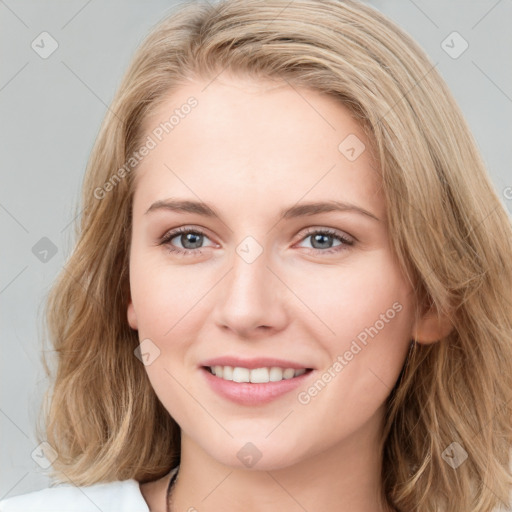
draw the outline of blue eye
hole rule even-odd
[[[208,239],[202,231],[185,227],[181,227],[167,233],[160,241],[160,245],[167,245],[170,253],[185,255],[197,255],[202,254],[200,249],[205,247],[203,245],[205,238]],[[317,253],[335,253],[344,250],[349,246],[354,245],[354,240],[342,233],[329,229],[312,229],[303,236],[302,240],[311,239],[313,247],[307,248]],[[177,247],[170,242],[178,237],[183,247]],[[341,243],[333,246],[332,239],[338,240]]]
[[[163,245],[167,243],[169,252],[173,253],[186,255],[201,254],[200,247],[206,235],[198,230],[194,230],[184,227],[186,228],[179,228],[164,235],[160,243]],[[179,236],[180,243],[185,247],[183,248],[177,247],[170,243],[171,241]],[[188,246],[189,244],[193,247]]]
[[[331,229],[315,229],[306,233],[303,240],[310,238],[312,240],[313,250],[328,253],[338,252],[347,248],[347,246],[351,246],[354,244],[354,240],[343,234]],[[337,245],[333,246],[331,239],[335,239],[341,242]]]

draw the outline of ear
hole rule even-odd
[[[453,329],[453,325],[448,315],[439,313],[440,312],[434,307],[423,314],[423,315],[415,324],[413,328],[412,336],[418,343],[429,344],[439,341],[447,336]]]
[[[138,324],[136,315],[132,300],[130,299],[128,304],[127,311],[127,316],[128,322],[131,328],[135,330],[139,329],[138,328]]]

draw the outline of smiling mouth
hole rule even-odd
[[[278,382],[295,378],[313,370],[310,368],[303,368],[299,369],[275,367],[266,367],[250,369],[249,368],[228,366],[219,366],[203,366],[204,369],[213,375],[223,380],[239,383],[252,383],[256,384],[272,382]]]

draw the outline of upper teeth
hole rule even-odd
[[[267,367],[251,369],[241,367],[221,366],[214,366],[210,368],[213,374],[223,379],[238,382],[264,383],[280,381],[284,379],[290,379],[303,374],[307,371],[305,368],[299,369],[288,368],[284,369],[279,367]]]

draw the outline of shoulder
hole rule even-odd
[[[133,479],[128,480],[111,482],[79,487],[68,484],[64,484],[8,498],[0,501],[0,512],[98,512],[98,510],[105,512],[149,512],[149,509],[140,491],[139,483]]]

